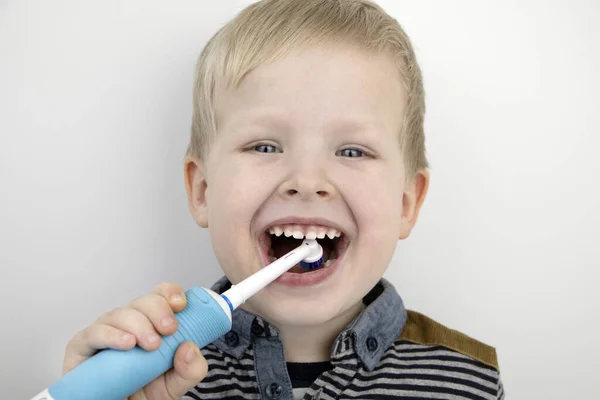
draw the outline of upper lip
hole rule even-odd
[[[347,231],[340,225],[332,221],[325,218],[306,218],[300,217],[290,216],[288,217],[280,218],[270,222],[262,227],[260,231],[261,233],[266,231],[272,227],[280,225],[296,224],[299,225],[312,225],[333,228],[345,234]]]

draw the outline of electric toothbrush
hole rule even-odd
[[[31,400],[122,400],[138,391],[171,368],[176,350],[183,342],[191,340],[201,349],[230,331],[232,326],[231,313],[248,299],[298,263],[305,269],[316,269],[322,262],[322,247],[314,240],[304,240],[300,246],[286,254],[220,295],[210,289],[199,287],[194,287],[186,291],[187,304],[184,310],[175,314],[178,324],[178,329],[172,336],[163,336],[160,348],[150,352],[137,346],[127,351],[108,349],[104,350],[80,364]]]

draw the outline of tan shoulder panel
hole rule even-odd
[[[426,316],[414,311],[407,310],[407,320],[403,330],[400,335],[400,339],[423,345],[436,345],[445,347],[470,357],[496,369],[499,370],[495,348],[478,341],[462,333],[446,327]]]

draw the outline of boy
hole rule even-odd
[[[423,134],[424,96],[420,71],[410,43],[400,26],[379,7],[365,0],[265,0],[249,6],[211,39],[199,58],[191,139],[185,163],[185,181],[191,214],[197,223],[210,231],[213,248],[226,276],[212,287],[220,293],[298,245],[303,238],[318,238],[324,250],[324,266],[313,272],[289,271],[233,313],[233,330],[200,352],[192,343],[184,343],[176,353],[173,369],[136,394],[131,399],[266,398],[270,399],[393,398],[496,399],[504,397],[494,349],[407,309],[391,284],[382,278],[399,240],[409,237],[427,192],[429,180]],[[155,291],[105,315],[70,341],[65,356],[64,373],[101,348],[129,349],[136,344],[150,351],[159,347],[158,333],[169,336],[177,329],[173,313],[186,307],[182,289],[174,284],[162,284]]]

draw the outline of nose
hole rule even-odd
[[[304,201],[327,200],[334,196],[336,192],[335,186],[330,181],[323,170],[319,169],[305,168],[297,168],[279,187],[278,192],[280,196],[288,199],[293,198]]]

